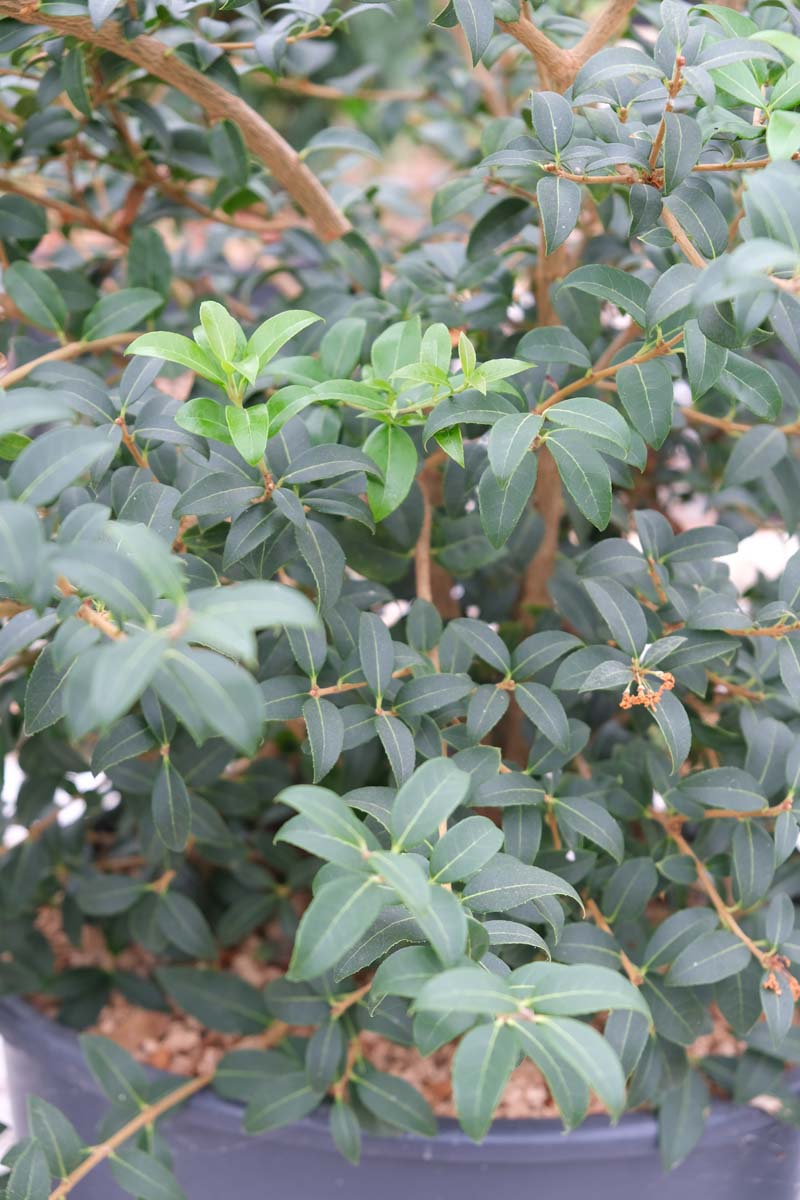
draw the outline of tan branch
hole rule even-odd
[[[48,362],[69,361],[90,353],[98,354],[127,344],[138,336],[138,332],[124,332],[91,341],[75,341],[59,347],[13,369],[0,378],[0,388],[5,389],[25,378],[38,367]]]
[[[693,265],[702,269],[708,265],[706,260],[695,247],[680,223],[664,203],[661,213],[661,221],[671,234],[687,261]]]
[[[624,31],[628,23],[629,16],[637,0],[608,0],[607,4],[594,19],[586,32],[573,49],[572,54],[579,68],[610,41]]]
[[[587,375],[559,389],[546,400],[539,404],[535,410],[539,414],[544,413],[555,404],[576,392],[595,385],[598,380],[614,376],[623,366],[643,363],[668,354],[682,341],[683,333],[679,332],[669,339],[618,363],[599,368],[597,364]]]
[[[768,954],[760,949],[742,929],[721,896],[707,868],[682,833],[683,818],[649,809],[648,815],[660,825],[682,855],[691,859],[696,869],[698,880],[717,913],[723,925],[741,941],[765,970],[770,969],[773,964]]]
[[[0,0],[0,14],[35,26],[44,25],[66,36],[74,37],[86,44],[99,47],[131,62],[185,95],[201,107],[212,121],[228,119],[237,124],[251,153],[265,165],[279,183],[308,215],[322,241],[331,241],[343,236],[352,228],[326,190],[283,137],[243,100],[185,63],[173,52],[155,38],[143,34],[126,41],[117,22],[107,21],[97,30],[89,18],[62,16],[27,7],[20,8],[18,0]]]
[[[30,187],[6,175],[0,175],[0,191],[15,194],[53,211],[65,222],[94,230],[116,240],[118,236],[113,229],[87,209],[79,207]]]
[[[628,956],[623,949],[620,949],[620,962],[630,981],[635,987],[640,987],[644,981],[644,975]],[[587,897],[584,902],[587,915],[591,917],[600,929],[613,936],[613,930],[593,899]]]
[[[174,1090],[153,1103],[146,1106],[134,1117],[102,1143],[92,1148],[86,1159],[63,1179],[50,1194],[49,1200],[62,1200],[97,1166],[108,1158],[121,1146],[141,1130],[152,1125],[162,1116],[209,1086],[213,1081],[214,1071],[187,1080]],[[260,1048],[268,1048],[277,1044],[290,1032],[292,1027],[281,1021],[275,1021],[254,1041]],[[252,1038],[247,1044],[253,1045]]]
[[[21,845],[38,840],[47,830],[58,821],[60,809],[54,807],[48,814],[32,823],[28,829],[25,836],[13,844],[0,844],[0,858],[5,856]]]

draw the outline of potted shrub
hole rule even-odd
[[[3,116],[0,227],[6,368],[0,400],[0,701],[9,804],[0,867],[0,1011],[18,1139],[6,1155],[6,1200],[127,1195],[152,1200],[278,1191],[475,1197],[530,1186],[561,1196],[793,1196],[797,1180],[796,1024],[800,718],[800,556],[788,541],[799,520],[800,48],[792,6],[574,5],[455,0],[438,16],[423,6],[152,3],[148,0],[0,0]],[[766,536],[779,560],[745,578],[730,568],[741,541]]]

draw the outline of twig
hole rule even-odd
[[[626,954],[624,950],[620,947],[620,962],[629,980],[634,986],[639,987],[644,983],[645,976]],[[594,899],[590,898],[585,898],[584,902],[587,915],[591,917],[600,929],[614,937],[613,931],[609,923],[603,915]]]
[[[5,389],[25,378],[39,366],[49,362],[68,361],[89,353],[102,353],[107,350],[126,345],[139,335],[135,332],[113,334],[93,341],[75,341],[59,347],[13,369],[0,378],[0,387]]]
[[[724,688],[727,693],[731,696],[743,699],[757,703],[763,702],[766,698],[765,692],[754,690],[743,685],[736,684],[711,671],[707,671],[707,677],[711,683],[716,686]]]
[[[792,796],[789,796],[778,804],[761,809],[743,811],[732,809],[709,809],[704,812],[704,819],[734,819],[738,820],[761,819],[774,819],[784,813],[792,810],[793,804]]]
[[[766,627],[750,627],[743,629],[724,628],[721,632],[731,636],[748,637],[767,637],[778,638],[800,631],[800,620],[792,622]]]
[[[694,246],[680,223],[664,203],[661,212],[661,221],[671,234],[687,260],[693,265],[702,269],[708,265],[706,260]]]
[[[370,991],[372,984],[368,982],[348,994],[331,1006],[330,1013],[330,1019],[335,1020],[342,1016],[348,1009],[357,1003]]]
[[[621,362],[601,368],[595,367],[583,377],[561,388],[550,396],[547,400],[539,404],[534,411],[539,414],[546,412],[550,407],[570,395],[587,387],[591,387],[597,380],[614,376],[623,366],[643,363],[668,354],[682,341],[683,335],[682,331],[670,338]]]
[[[288,35],[284,40],[286,44],[293,44],[301,41],[327,37],[334,32],[334,27],[324,24],[310,30],[303,30],[296,34]],[[248,50],[255,48],[255,42],[251,41],[231,42],[220,42],[209,43],[214,47],[225,51]]]
[[[768,953],[760,949],[739,924],[720,894],[709,871],[682,833],[683,816],[658,812],[651,808],[647,814],[660,825],[682,855],[691,859],[694,864],[699,883],[711,902],[721,922],[748,950],[767,974],[767,978],[762,983],[762,987],[780,994],[782,989],[777,975],[783,978],[795,1000],[800,996],[800,986],[788,970],[788,962],[781,955]]]
[[[407,102],[424,100],[432,94],[416,89],[384,89],[360,88],[349,91],[313,81],[288,77],[279,77],[266,80],[268,87],[294,94],[304,95],[314,98],[336,101],[354,99],[388,103],[400,101]]]
[[[0,858],[7,855],[18,847],[28,842],[36,841],[51,827],[58,821],[60,810],[55,808],[45,816],[33,822],[28,828],[26,835],[13,844],[0,844]]]
[[[6,175],[0,175],[0,190],[20,196],[57,213],[64,222],[92,229],[115,240],[121,240],[114,229],[95,216],[90,211],[31,188]]]
[[[93,1169],[110,1156],[118,1148],[142,1129],[152,1124],[160,1117],[212,1083],[214,1074],[210,1072],[188,1080],[173,1091],[156,1102],[145,1107],[135,1116],[104,1142],[94,1147],[86,1158],[50,1193],[49,1200],[63,1200]]]
[[[114,420],[120,429],[123,443],[131,455],[138,466],[143,469],[148,469],[148,462],[147,457],[138,447],[127,426],[124,416],[120,416]]]
[[[651,171],[655,171],[666,131],[666,115],[673,110],[675,100],[683,85],[682,69],[686,61],[684,55],[677,55],[675,60],[674,71],[667,90],[667,98],[657,132],[652,145],[649,157],[649,166]]]
[[[140,1112],[102,1143],[92,1148],[88,1156],[55,1187],[48,1200],[62,1200],[97,1166],[109,1157],[122,1145],[142,1129],[152,1125],[163,1115],[212,1084],[216,1072],[212,1071],[188,1080],[159,1100],[142,1108]],[[291,1027],[284,1022],[276,1021],[256,1041],[261,1048],[269,1048],[285,1038]]]

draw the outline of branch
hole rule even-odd
[[[123,443],[138,466],[143,469],[148,469],[148,461],[146,456],[137,446],[127,426],[124,416],[117,417],[115,422],[120,428]]]
[[[115,240],[121,240],[116,232],[102,220],[96,217],[88,210],[30,188],[6,175],[0,175],[0,190],[21,196],[57,213],[64,222],[92,229]]]
[[[29,826],[25,837],[12,844],[0,844],[0,859],[25,843],[38,840],[48,829],[58,821],[60,810],[55,808],[45,816],[35,821]]]
[[[330,1007],[330,1019],[333,1021],[339,1018],[351,1007],[360,1001],[371,989],[372,982],[370,981],[344,996]]]
[[[105,636],[112,640],[122,640],[127,637],[126,633],[121,629],[104,613],[94,608],[92,598],[85,598],[74,615],[99,631]],[[64,597],[78,595],[77,589],[62,575],[57,581],[57,588]]]
[[[527,3],[523,2],[519,19],[511,22],[497,21],[499,28],[509,34],[530,52],[535,61],[543,82],[557,90],[566,90],[577,72],[579,64],[573,62],[572,54],[558,46],[538,28],[530,16]]]
[[[644,983],[644,975],[628,956],[623,949],[620,949],[620,960],[629,980],[634,986],[639,987]],[[613,936],[613,930],[593,899],[587,898],[584,903],[587,915],[591,917],[600,929]]]
[[[566,50],[558,46],[538,28],[530,16],[527,3],[523,0],[519,20],[511,22],[498,21],[498,26],[532,53],[543,80],[557,91],[563,91],[572,84],[581,66],[624,29],[636,0],[610,0],[592,22],[584,35],[572,49]]]
[[[586,62],[626,28],[630,13],[636,4],[636,0],[610,0],[591,23],[587,31],[572,50],[572,54],[577,63],[576,70]]]
[[[328,85],[304,79],[279,77],[265,81],[268,87],[294,94],[304,95],[314,98],[334,101],[356,99],[387,103],[399,101],[406,102],[424,100],[433,94],[419,89],[400,89],[360,88],[348,91]]]
[[[433,604],[433,596],[431,570],[431,542],[432,508],[425,481],[420,477],[419,482],[423,500],[423,521],[415,548],[414,553],[416,594],[418,598]]]
[[[761,637],[780,638],[792,633],[800,632],[800,619],[794,622],[761,628],[754,627],[739,629],[726,628],[720,631],[730,636],[747,637]]]
[[[37,8],[20,7],[19,0],[0,0],[0,14],[34,26],[44,25],[62,34],[101,48],[129,61],[184,94],[200,106],[212,121],[229,119],[239,126],[248,149],[265,165],[279,183],[308,215],[322,241],[331,241],[343,236],[352,228],[324,187],[303,162],[298,154],[272,126],[243,100],[185,63],[167,47],[151,36],[141,35],[126,41],[117,22],[107,21],[97,30],[89,18],[59,16]]]
[[[672,839],[681,854],[691,859],[694,864],[699,882],[712,904],[723,925],[741,941],[764,969],[769,971],[775,965],[770,955],[760,949],[742,929],[720,895],[708,870],[691,845],[682,834],[682,817],[650,810],[647,815],[661,825],[668,837]]]
[[[25,378],[39,366],[48,362],[69,361],[88,353],[101,353],[107,350],[126,345],[139,335],[135,332],[124,332],[91,341],[75,341],[59,347],[13,369],[0,378],[0,388],[5,389]]]
[[[683,85],[682,69],[686,61],[684,55],[676,55],[674,70],[668,87],[667,96],[663,114],[655,137],[652,145],[649,157],[649,167],[651,171],[655,170],[666,132],[666,115],[673,111],[675,100]]]
[[[679,344],[683,337],[683,333],[679,332],[669,339],[616,364],[600,367],[598,362],[591,371],[579,379],[559,389],[546,400],[538,405],[534,411],[539,414],[546,412],[550,407],[575,392],[594,385],[598,380],[614,376],[623,366],[642,363],[668,354]]]
[[[694,246],[680,223],[664,203],[661,212],[661,221],[669,231],[688,262],[697,267],[703,269],[708,265],[706,260]]]
[[[138,1114],[102,1143],[92,1148],[86,1159],[63,1179],[50,1194],[49,1200],[61,1200],[71,1192],[80,1181],[122,1145],[142,1129],[153,1124],[162,1116],[208,1086],[213,1082],[215,1072],[211,1071],[190,1079],[157,1101],[144,1107]],[[290,1032],[291,1027],[283,1021],[274,1021],[264,1033],[258,1036],[257,1045],[262,1048],[268,1048],[277,1044]]]
[[[161,1116],[211,1084],[215,1073],[211,1072],[189,1080],[156,1102],[147,1106],[104,1142],[94,1147],[84,1161],[64,1178],[50,1194],[49,1200],[63,1200],[83,1178],[140,1130],[153,1123]]]

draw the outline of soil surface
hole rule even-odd
[[[197,1075],[211,1071],[228,1050],[259,1044],[259,1037],[246,1038],[211,1031],[179,1010],[156,1012],[132,1005],[118,992],[114,992],[91,1030],[118,1043],[140,1062],[181,1075]],[[438,1116],[455,1116],[450,1075],[455,1044],[448,1045],[425,1058],[413,1048],[402,1047],[376,1034],[362,1034],[361,1045],[366,1056],[377,1069],[399,1075],[422,1092]],[[559,1116],[545,1081],[533,1064],[525,1060],[513,1073],[498,1106],[497,1117],[513,1119],[550,1118]],[[42,912],[37,923],[54,948],[57,969],[93,966],[110,969],[112,960],[99,929],[84,925],[81,947],[73,946],[62,932],[59,913],[53,909]],[[262,943],[254,937],[226,956],[225,967],[259,989],[282,974],[282,968],[259,960]],[[714,1010],[714,1031],[698,1040],[690,1051],[693,1055],[735,1055],[743,1048]],[[143,975],[149,974],[154,962],[140,947],[129,947],[113,961],[114,967]],[[30,997],[37,1009],[55,1018],[58,1005],[52,998]],[[604,1109],[593,1096],[589,1112],[602,1113]]]

